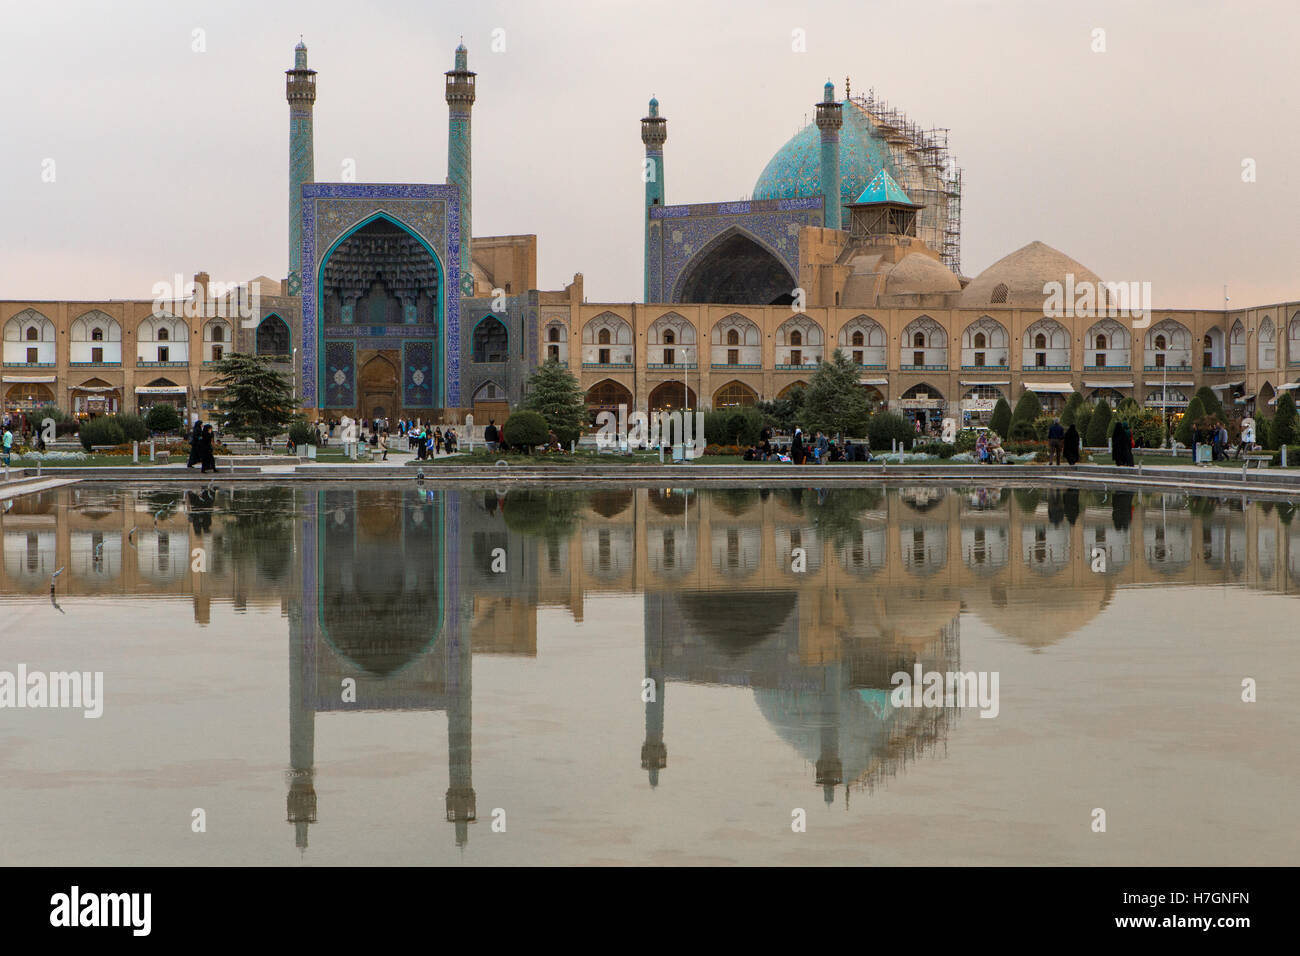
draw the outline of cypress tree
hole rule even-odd
[[[1273,440],[1279,448],[1285,445],[1295,445],[1300,437],[1300,423],[1297,419],[1297,412],[1294,400],[1291,394],[1291,390],[1286,390],[1279,398],[1277,404],[1277,410],[1272,422],[1273,430]]]
[[[997,402],[993,411],[990,422],[990,427],[1004,440],[1009,438],[1012,415],[1011,409],[1005,398],[1000,397]]]
[[[1109,403],[1104,399],[1100,399],[1089,421],[1086,442],[1089,447],[1105,447],[1108,441],[1112,412]]]
[[[1175,434],[1176,440],[1186,446],[1190,446],[1193,438],[1193,433],[1196,423],[1205,417],[1205,409],[1199,397],[1194,396],[1188,406],[1186,411],[1177,428]]]

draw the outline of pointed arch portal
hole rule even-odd
[[[798,282],[781,260],[747,233],[733,228],[706,245],[687,266],[679,283],[679,293],[673,300],[679,302],[735,305],[748,304],[790,304]]]

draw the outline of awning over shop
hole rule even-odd
[[[1011,383],[1007,380],[970,380],[962,379],[959,383],[964,386],[978,386],[982,385],[995,386],[1009,386]]]
[[[71,386],[71,390],[92,393],[115,392],[121,389],[111,386],[89,386],[81,385],[79,386]]]
[[[1195,385],[1194,381],[1180,380],[1177,381],[1173,380],[1166,381],[1160,380],[1146,380],[1145,385],[1150,388],[1151,387],[1159,388],[1167,386],[1172,387],[1191,387]]]
[[[175,394],[186,393],[189,389],[185,386],[137,386],[134,390],[136,394]]]
[[[1210,386],[1212,390],[1228,389],[1242,386],[1246,383],[1243,381],[1224,383]]]
[[[1277,386],[1277,391],[1285,391],[1300,388],[1300,382],[1293,382],[1291,383],[1285,383]]]
[[[1126,382],[1092,382],[1086,381],[1082,384],[1087,388],[1096,388],[1125,389],[1134,387],[1134,382],[1130,381]]]
[[[1024,388],[1030,391],[1046,393],[1071,393],[1075,390],[1070,383],[1025,383]]]
[[[6,375],[2,377],[4,383],[38,384],[51,384],[56,382],[56,377],[52,375],[46,376],[34,376]]]
[[[1250,394],[1252,395],[1239,397],[1235,401],[1236,404],[1246,404],[1250,402],[1255,400],[1256,396],[1255,394]]]
[[[201,390],[206,391],[216,391],[225,389],[225,385],[205,385],[201,386]]]
[[[888,379],[880,378],[873,378],[871,379],[865,378],[859,380],[859,384],[864,385],[879,386],[888,384]],[[225,386],[204,386],[204,388],[222,388]]]

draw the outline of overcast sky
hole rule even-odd
[[[642,291],[641,117],[654,93],[668,122],[665,182],[669,204],[746,198],[769,157],[803,124],[826,79],[886,98],[924,126],[949,127],[956,161],[964,170],[963,271],[971,276],[1029,241],[1042,239],[1112,281],[1151,281],[1156,307],[1220,307],[1225,283],[1234,307],[1300,298],[1296,41],[1300,36],[1300,5],[1291,0],[1123,0],[1119,2],[1020,0],[777,3],[764,0],[529,0],[458,2],[395,0],[27,2],[0,0],[0,299],[149,298],[154,282],[203,270],[226,282],[287,271],[287,111],[283,77],[302,33],[318,76],[315,151],[317,180],[339,181],[345,160],[355,160],[357,181],[442,183],[446,174],[446,109],[442,75],[462,34],[479,77],[474,119],[474,232],[539,235],[539,285],[554,290],[582,271],[590,301],[638,301]],[[795,29],[806,30],[806,52],[791,51]],[[505,51],[491,52],[495,29],[504,30]],[[1255,182],[1242,182],[1246,159],[1255,160]],[[1096,29],[1104,30],[1105,52],[1094,52]]]

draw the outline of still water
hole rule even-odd
[[[1291,805],[1297,788],[1300,531],[1293,504],[1117,491],[918,487],[561,490],[525,487],[427,490],[370,484],[192,490],[82,485],[18,499],[0,518],[0,671],[103,673],[102,716],[71,708],[0,708],[0,858],[12,864],[1074,864],[1294,864],[1300,848]],[[894,695],[899,675],[973,674],[991,697]]]

